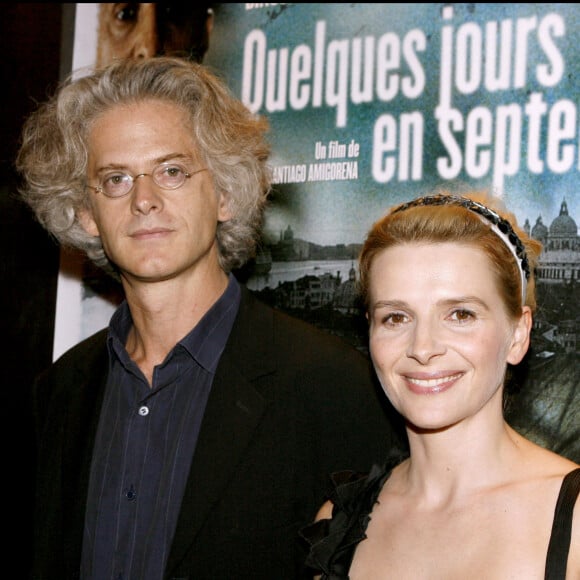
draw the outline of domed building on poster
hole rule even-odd
[[[548,227],[542,221],[541,215],[537,219],[535,225],[530,229],[530,225],[527,219],[524,227],[528,234],[542,243],[543,249],[536,274],[539,282],[554,283],[567,283],[580,280],[580,239],[578,235],[578,228],[574,219],[569,215],[566,201],[564,200],[561,205],[559,214]]]
[[[527,219],[524,228],[528,234],[542,243],[543,248],[536,271],[539,301],[542,305],[534,318],[534,327],[536,331],[535,345],[539,349],[544,349],[543,354],[553,355],[558,349],[568,353],[578,352],[580,337],[578,324],[577,295],[580,278],[580,241],[577,224],[569,214],[565,199],[561,204],[559,214],[549,226],[543,223],[540,215],[532,228]]]

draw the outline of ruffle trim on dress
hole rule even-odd
[[[366,538],[366,531],[370,518],[370,514],[384,483],[389,477],[394,467],[405,458],[398,455],[388,460],[383,466],[374,465],[368,474],[351,471],[336,472],[331,475],[332,489],[328,498],[333,504],[332,518],[319,520],[302,528],[300,534],[310,547],[306,562],[307,566],[319,573],[327,580],[347,579],[349,570],[356,545]]]

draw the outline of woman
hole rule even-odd
[[[364,477],[351,473],[334,474],[335,491],[319,513],[318,521],[302,530],[311,547],[307,563],[324,578],[463,580],[467,578],[501,579],[580,578],[580,514],[572,515],[580,484],[580,466],[522,437],[505,422],[503,414],[504,385],[508,368],[521,362],[529,347],[535,300],[534,269],[542,246],[518,228],[512,215],[492,208],[494,200],[481,195],[461,196],[446,193],[422,197],[394,208],[371,228],[360,257],[360,284],[369,324],[369,347],[374,367],[385,393],[405,420],[410,454],[405,458],[396,458]]]

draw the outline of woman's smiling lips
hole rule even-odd
[[[423,375],[403,375],[404,378],[410,391],[414,393],[422,395],[437,394],[445,391],[452,387],[458,379],[459,380],[463,375],[463,372],[444,373],[437,373],[436,377],[433,373],[427,376]]]

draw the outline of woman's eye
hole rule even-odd
[[[405,315],[401,313],[391,313],[385,316],[384,316],[382,320],[383,324],[395,326],[404,323],[406,319]]]
[[[457,309],[452,312],[451,317],[454,320],[461,322],[470,320],[475,318],[475,314],[472,311],[464,309]]]

